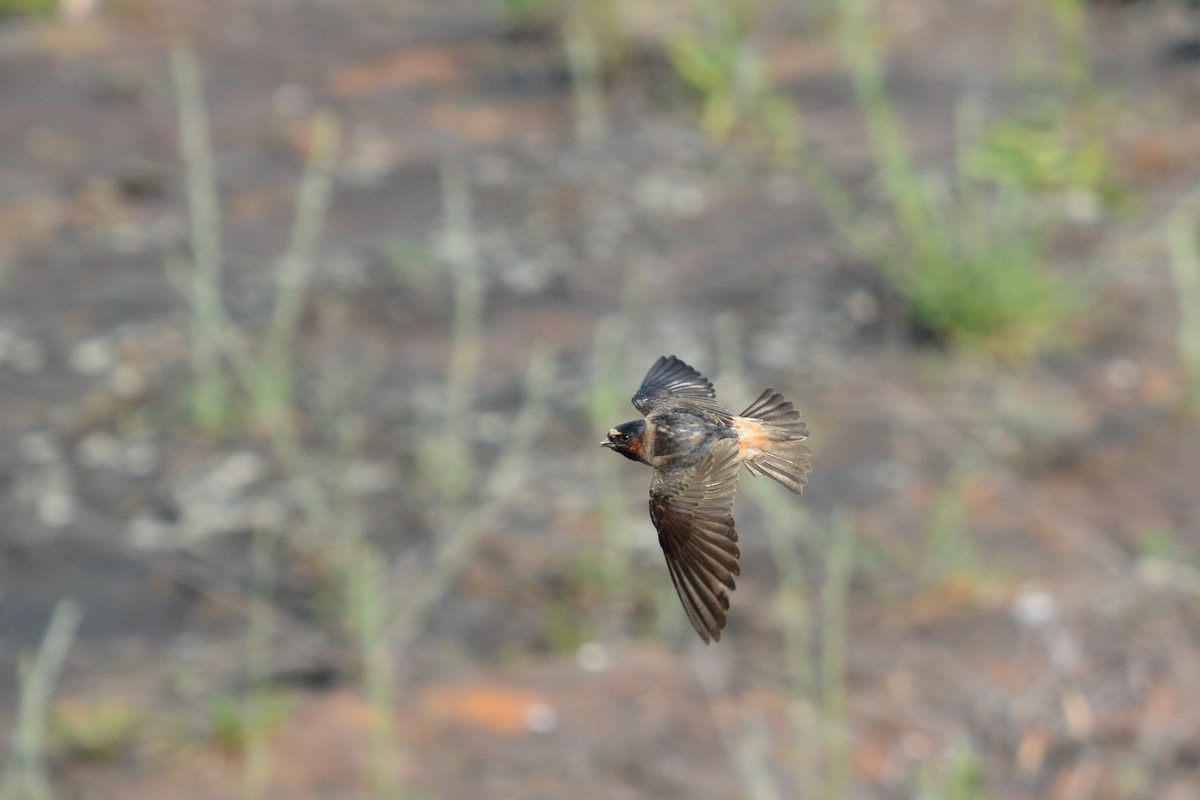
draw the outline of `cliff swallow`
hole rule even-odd
[[[791,403],[773,389],[768,388],[740,415],[734,416],[716,399],[713,385],[706,377],[673,355],[658,358],[631,401],[646,419],[623,423],[611,429],[601,445],[654,468],[648,505],[673,582],[691,623],[704,641],[719,640],[739,566],[738,538],[731,512],[740,464],[753,474],[765,475],[801,495],[811,468],[806,426]]]

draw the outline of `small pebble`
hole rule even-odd
[[[69,357],[69,362],[72,368],[77,372],[84,375],[97,375],[113,368],[116,363],[116,349],[112,341],[109,337],[101,335],[88,338],[76,343],[71,350]]]
[[[1028,589],[1021,592],[1014,601],[1012,607],[1012,613],[1017,622],[1027,627],[1041,627],[1049,624],[1058,619],[1058,612],[1057,603],[1053,595],[1042,589]]]
[[[129,364],[121,364],[113,371],[110,381],[113,392],[119,397],[128,399],[142,395],[147,390],[147,381],[141,370]]]
[[[80,465],[89,468],[115,468],[119,466],[122,458],[121,447],[116,437],[105,431],[93,431],[81,439],[75,449]]]
[[[576,655],[577,660],[582,669],[589,672],[597,673],[605,671],[610,668],[612,661],[609,651],[604,645],[594,642],[587,642],[580,647]]]
[[[541,734],[549,734],[559,727],[559,714],[552,706],[543,702],[534,702],[526,707],[524,713],[524,719],[527,729],[531,732]]]
[[[127,536],[130,544],[143,549],[162,549],[172,546],[176,538],[174,526],[148,513],[143,512],[138,514],[131,519],[127,531]]]
[[[74,519],[74,501],[71,495],[60,489],[49,489],[40,495],[37,502],[37,514],[40,522],[47,527],[56,528],[62,528],[69,524]]]
[[[208,479],[213,487],[235,492],[256,482],[266,474],[267,466],[265,459],[255,451],[241,451],[229,455],[209,474]]]
[[[709,204],[708,194],[702,186],[696,183],[684,182],[668,176],[651,174],[643,178],[636,186],[634,192],[637,204],[651,213],[661,214],[684,220],[699,218],[707,209]]]

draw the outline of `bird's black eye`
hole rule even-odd
[[[628,444],[631,438],[630,434],[624,433],[619,433],[616,437],[616,441],[620,444]]]

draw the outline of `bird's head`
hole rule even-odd
[[[644,437],[646,423],[642,420],[637,420],[620,424],[609,431],[605,440],[601,442],[601,446],[607,447],[619,453],[632,460],[645,462]]]

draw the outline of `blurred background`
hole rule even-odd
[[[483,798],[1200,799],[1200,14],[1188,2],[1049,0],[659,0],[0,0],[0,798]],[[744,475],[736,505],[743,567],[723,641],[704,647],[677,602],[645,505],[650,472],[596,446],[610,426],[638,415],[627,401],[656,356],[674,353],[706,373],[734,412],[774,385],[800,408],[811,429],[815,468],[804,498]]]

